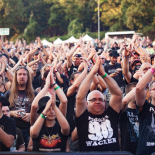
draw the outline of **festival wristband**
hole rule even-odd
[[[45,119],[46,118],[41,112],[40,116]]]
[[[155,70],[152,68],[150,68],[150,70],[154,75]]]
[[[53,89],[56,90],[60,88],[59,86],[55,88]]]
[[[105,75],[101,77],[104,78],[109,74],[105,73]]]
[[[129,57],[128,59],[125,55],[124,58],[127,58],[125,59],[129,60]]]
[[[55,83],[50,86],[52,87],[57,84],[56,81]]]

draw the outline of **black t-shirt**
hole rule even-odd
[[[55,127],[46,127],[44,124],[42,127],[38,137],[34,139],[33,140],[33,151],[37,151],[50,152],[65,152],[66,148],[66,142],[68,137],[63,135],[61,132],[61,130],[60,126],[57,121],[54,126]]]
[[[73,63],[69,71],[68,70],[68,75],[70,79],[71,74],[78,71],[78,66],[74,66]]]
[[[4,132],[10,135],[14,136],[15,139],[16,136],[16,131],[15,122],[12,118],[6,117],[8,116],[3,115],[1,119],[0,117],[0,126]],[[0,139],[0,152],[3,151],[10,151],[10,148],[7,148],[1,141]]]
[[[63,90],[67,89],[69,86],[69,79],[67,78],[68,77],[62,74],[60,74],[61,78],[63,78],[63,84],[61,85],[63,88]]]
[[[138,82],[138,79],[134,78],[132,74],[132,76],[130,82],[130,83],[135,82],[139,83]],[[125,78],[125,84],[128,85],[129,84],[126,80]]]
[[[23,110],[24,113],[30,113],[31,107],[31,103],[32,103],[29,99],[25,92],[25,90],[18,90],[18,95],[17,99],[14,100],[14,107],[10,109],[12,111]],[[11,117],[15,120],[16,124],[16,128],[17,127],[20,129],[28,129],[30,127],[30,123],[28,122],[23,121],[21,118]],[[4,97],[8,100],[9,100],[10,90],[8,90],[4,95]],[[34,91],[36,97],[37,94],[36,91],[35,93]]]
[[[10,57],[17,63],[18,63],[18,59],[15,55],[14,57]]]
[[[18,147],[25,144],[23,137],[23,135],[20,129],[16,127],[16,139],[15,139],[13,144],[11,148],[10,147],[10,151],[18,150]]]
[[[109,75],[115,72],[116,69],[121,68],[121,64],[119,63],[117,63],[114,65],[107,64],[105,67],[105,72]],[[125,86],[125,81],[124,83],[123,76],[122,71],[120,72],[119,73],[117,76],[113,77],[113,78],[117,83],[119,86],[120,87]]]
[[[121,48],[118,47],[113,47],[112,50],[117,50]]]
[[[136,109],[133,109],[127,108],[125,112],[121,114],[119,123],[120,125],[121,137],[122,149],[120,150],[124,151],[128,151],[134,154],[136,153],[137,146],[138,142],[139,132],[139,126],[138,117]]]
[[[73,129],[74,131],[75,125],[75,114],[76,102],[76,98],[77,92],[74,93],[74,94],[68,97],[67,98],[68,102],[67,107],[67,111],[66,118],[70,126],[70,133],[72,133]],[[68,88],[65,90],[64,89],[65,96],[67,94]]]
[[[104,66],[109,64],[110,62],[110,60],[105,60]]]
[[[136,155],[149,155],[153,153],[154,151],[155,153],[155,120],[154,122],[155,116],[155,106],[154,106],[146,101],[145,102],[143,108],[141,112],[140,113],[138,107],[137,110],[139,114],[138,113],[139,125],[139,139],[137,148]]]
[[[76,122],[78,135],[79,141],[80,151],[118,151],[120,150],[119,146],[118,133],[118,128],[119,114],[115,111],[109,106],[102,115],[93,115],[90,113],[89,113],[87,109],[84,112],[80,117],[76,118]]]
[[[99,52],[98,55],[101,55],[103,51],[103,47],[96,47],[95,51],[96,49],[96,52]]]
[[[41,86],[40,83],[39,78],[41,74],[40,75],[40,71],[37,71],[36,73],[36,77],[35,75],[32,83],[34,90],[39,87]]]

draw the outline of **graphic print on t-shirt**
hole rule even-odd
[[[27,113],[31,111],[30,110],[31,105],[28,97],[26,95],[24,98],[22,93],[20,96],[19,95],[17,99],[15,99],[14,103],[15,101],[15,109],[13,110],[21,110],[22,108],[23,112]]]
[[[148,128],[150,132],[150,137],[151,135],[154,139],[155,137],[155,124],[154,117],[155,109],[152,107],[151,106],[149,110],[152,114],[151,123],[151,125],[146,127]],[[155,146],[155,142],[148,142],[147,141],[146,146]]]
[[[52,136],[48,136],[44,134],[41,138],[40,141],[40,146],[39,150],[41,151],[45,151],[50,149],[52,151],[59,151],[62,149],[60,148],[56,148],[56,147],[60,142],[61,144],[61,136],[60,138],[59,134],[54,135],[54,133]]]
[[[127,125],[128,130],[130,134],[131,143],[132,142],[136,142],[138,137],[139,137],[139,127],[138,116],[133,114],[133,112],[127,111],[126,111],[128,119],[129,119],[129,121]]]
[[[88,139],[91,141],[86,141],[86,145],[89,146],[95,146],[107,144],[114,143],[116,143],[116,138],[112,138],[113,136],[113,130],[111,126],[111,123],[108,116],[106,115],[105,117],[99,118],[93,118],[89,116],[88,119],[89,123],[88,124]]]

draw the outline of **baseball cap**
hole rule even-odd
[[[75,54],[74,57],[80,57],[78,58],[82,57],[81,54]]]

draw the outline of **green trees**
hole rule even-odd
[[[67,29],[68,23],[67,19],[66,18],[66,14],[64,6],[59,3],[60,2],[56,2],[51,6],[50,11],[50,16],[48,20],[48,23],[51,28],[52,28],[51,32],[52,30],[52,34],[56,36],[57,35],[61,35],[65,33]]]
[[[23,37],[25,37],[27,41],[28,42],[33,41],[31,40],[35,40],[36,37],[39,36],[41,29],[41,28],[37,21],[35,21],[33,13],[30,15],[29,22],[29,24],[27,26],[24,31]]]
[[[97,23],[97,10],[98,12],[97,3],[98,0],[35,0],[1,0],[0,7],[0,27],[6,27],[10,28],[10,36],[7,36],[9,40],[12,36],[12,39],[22,36],[26,38],[30,41],[32,41],[35,35],[39,35],[43,37],[48,37],[64,35],[72,35],[77,33],[90,32],[96,32],[98,28]],[[143,33],[147,35],[152,35],[155,30],[155,0],[148,1],[146,0],[100,0],[100,7],[101,31],[110,31],[133,30]]]

